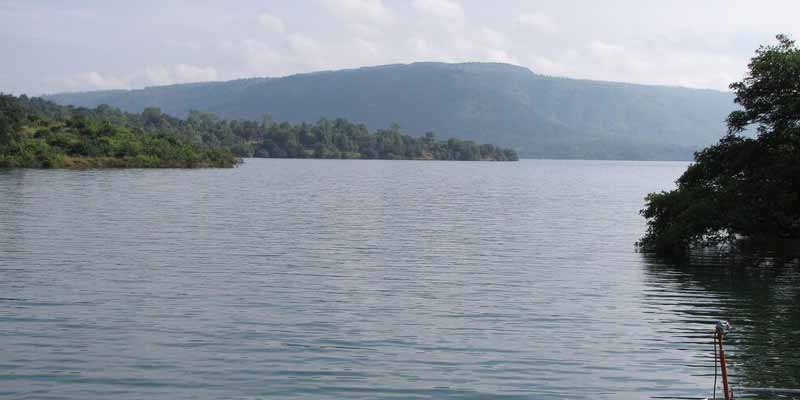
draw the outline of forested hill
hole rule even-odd
[[[694,150],[715,142],[725,131],[724,120],[733,105],[731,94],[717,91],[557,78],[539,75],[525,68],[506,64],[484,63],[449,64],[443,63],[413,63],[294,75],[281,78],[256,78],[231,81],[164,86],[128,91],[123,90],[59,94],[48,97],[59,103],[90,107],[107,104],[137,113],[152,105],[169,114],[186,117],[191,110],[209,111],[225,118],[258,119],[267,114],[277,121],[308,122],[322,118],[344,118],[361,122],[374,129],[397,123],[407,132],[418,134],[433,130],[443,137],[454,137],[516,148],[523,157],[552,158],[634,159],[690,159]]]

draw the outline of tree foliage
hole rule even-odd
[[[387,129],[381,129],[371,133],[364,125],[354,124],[343,119],[330,120],[322,119],[314,124],[295,124],[283,123],[252,127],[255,133],[247,136],[238,131],[234,135],[243,139],[241,145],[234,150],[258,157],[289,158],[385,159],[416,159],[477,161],[482,160],[505,161],[515,161],[519,159],[515,150],[499,148],[490,144],[479,145],[475,143],[451,138],[446,141],[437,141],[434,133],[428,132],[424,137],[416,138],[402,133],[398,125],[394,124]],[[246,140],[248,136],[255,139]]]
[[[648,230],[640,245],[661,252],[682,252],[693,247],[736,244],[737,239],[745,238],[761,241],[800,238],[800,52],[793,41],[783,35],[778,35],[778,44],[760,47],[748,66],[750,71],[743,80],[730,85],[743,109],[731,112],[727,120],[729,131],[717,144],[696,153],[694,162],[677,181],[677,189],[667,192],[648,194],[645,207],[641,212],[648,221]],[[737,134],[752,124],[758,124],[757,138],[746,138]]]
[[[17,133],[21,127],[25,116],[24,110],[14,96],[1,94],[0,92],[0,146],[7,145],[15,141],[17,137]]]
[[[355,124],[343,119],[330,120],[322,119],[313,124],[276,123],[267,115],[261,121],[221,119],[210,113],[192,110],[186,119],[175,118],[154,107],[145,108],[141,113],[128,113],[103,104],[93,109],[58,105],[44,99],[0,95],[0,167],[54,167],[86,164],[91,157],[91,166],[178,166],[233,165],[241,157],[369,159],[417,159],[474,161],[479,160],[518,161],[517,151],[455,139],[437,141],[434,133],[430,132],[423,137],[417,138],[402,133],[398,124],[371,133],[364,124]]]
[[[497,147],[490,144],[479,145],[471,141],[452,139],[445,141],[437,141],[434,133],[428,132],[425,137],[417,138],[403,133],[397,124],[371,132],[362,124],[356,124],[340,118],[334,120],[320,119],[315,123],[276,123],[268,116],[264,116],[261,121],[220,119],[215,114],[193,110],[184,121],[164,114],[157,109],[147,108],[142,114],[142,118],[128,118],[127,124],[156,132],[164,130],[178,132],[180,136],[192,142],[210,146],[222,146],[230,149],[237,155],[243,157],[276,158],[378,159],[419,159],[476,161],[481,160],[514,161],[519,160],[516,151]],[[126,114],[109,107],[105,112],[105,117],[121,121]]]
[[[164,167],[234,167],[240,160],[227,149],[192,144],[170,131],[156,133],[100,117],[111,110],[107,107],[99,107],[95,110],[82,110],[59,106],[37,98],[17,97],[0,94],[0,167],[54,168],[59,167],[137,167],[141,168]]]

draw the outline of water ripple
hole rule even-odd
[[[235,170],[0,171],[0,395],[15,398],[153,398],[313,399],[326,398],[578,399],[709,396],[713,373],[710,334],[713,322],[749,305],[705,279],[646,258],[632,248],[645,227],[637,212],[646,193],[668,187],[686,165],[676,163],[531,161],[494,163],[289,160],[252,160]],[[737,380],[754,381],[737,366],[757,365],[743,353],[750,341],[731,342]],[[737,322],[744,331],[762,326],[751,312]],[[775,291],[776,305],[794,302],[795,290]],[[761,338],[781,339],[779,333],[767,329]]]

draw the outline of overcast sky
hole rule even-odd
[[[185,82],[232,79],[257,76],[278,76],[311,71],[419,61],[491,61],[518,64],[542,74],[593,79],[720,89],[742,76],[749,58],[760,43],[772,43],[775,33],[788,33],[800,39],[800,1],[713,0],[673,1],[622,0],[618,1],[393,0],[159,1],[70,1],[0,0],[0,92],[38,94],[66,91],[140,87]]]

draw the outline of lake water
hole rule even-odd
[[[729,349],[736,385],[800,387],[800,275],[790,266],[733,270],[716,267],[682,267],[636,252],[634,243],[645,230],[639,213],[645,193],[670,188],[686,163],[589,161],[523,161],[515,163],[289,160],[248,160],[241,168],[214,170],[0,170],[0,397],[47,399],[366,398],[627,399],[711,396],[713,380],[712,331],[716,320],[726,318],[734,323]]]

